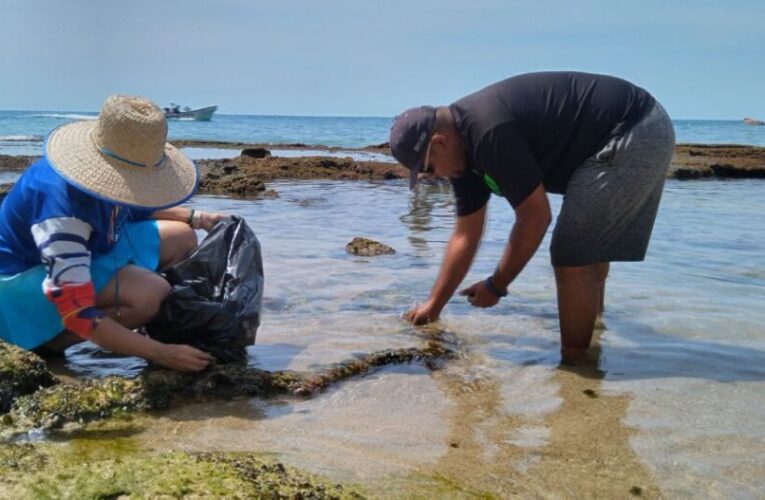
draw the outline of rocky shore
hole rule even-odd
[[[206,453],[158,452],[139,448],[129,438],[137,431],[135,419],[149,411],[201,401],[282,395],[306,398],[348,378],[365,375],[390,364],[420,363],[432,370],[438,369],[447,361],[456,357],[460,348],[453,335],[446,332],[431,332],[418,347],[378,351],[306,372],[260,370],[240,363],[218,364],[200,373],[187,374],[154,368],[146,369],[136,378],[114,376],[65,382],[57,379],[38,356],[0,341],[0,476],[0,498],[50,497],[85,498],[150,497],[285,498],[364,498],[364,493],[353,487],[334,484],[255,453]],[[23,439],[43,433],[49,440]]]
[[[354,149],[300,144],[252,144],[248,143],[182,140],[173,142],[178,147],[231,149],[241,152],[249,149],[245,154],[234,154],[230,159],[205,159],[196,161],[202,175],[200,186],[200,193],[222,194],[245,197],[260,196],[275,196],[275,192],[267,190],[265,183],[279,179],[384,180],[408,178],[408,171],[402,166],[393,162],[357,160],[350,157],[313,156],[281,157],[269,154],[272,149],[321,151],[337,155],[344,152],[390,154],[388,143]],[[765,178],[765,147],[733,145],[678,144],[667,177],[679,179],[725,178]],[[0,171],[21,171],[37,158],[29,156],[16,156],[0,155]],[[0,198],[7,188],[0,186]]]
[[[765,148],[760,147],[737,145],[723,145],[681,144],[676,146],[669,173],[670,177],[681,179],[693,179],[713,177],[722,178],[765,178]]]

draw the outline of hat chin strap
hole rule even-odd
[[[143,167],[149,167],[150,165],[144,163],[132,161],[117,154],[105,147],[99,147],[99,152],[104,155],[128,164],[132,166]],[[155,163],[152,167],[157,167],[161,165],[164,161],[166,157],[164,151],[163,154],[159,161]]]

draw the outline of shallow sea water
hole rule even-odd
[[[461,338],[464,355],[436,373],[418,365],[388,367],[373,374],[341,383],[310,399],[251,399],[184,406],[151,416],[135,439],[148,449],[261,451],[336,480],[361,484],[380,495],[479,494],[558,497],[627,496],[639,490],[644,496],[693,497],[757,497],[765,490],[765,325],[765,202],[760,181],[668,181],[646,262],[613,264],[607,288],[605,331],[600,332],[598,367],[574,372],[560,368],[554,279],[549,263],[548,238],[498,307],[478,311],[455,297],[446,308],[439,326]],[[262,368],[303,370],[380,349],[418,345],[422,337],[399,316],[413,304],[425,298],[435,278],[452,222],[453,204],[449,187],[432,183],[411,194],[401,182],[308,182],[271,182],[280,197],[272,200],[238,200],[200,195],[192,200],[195,207],[242,215],[257,233],[263,247],[266,278],[265,312],[256,345],[250,349],[250,364]],[[504,200],[492,199],[485,239],[465,284],[484,278],[496,266],[514,216]],[[134,374],[143,367],[142,361],[101,356],[84,346],[70,350],[66,371],[79,375]],[[367,258],[348,255],[343,246],[355,236],[368,236],[395,247],[396,255]],[[551,198],[555,214],[562,200]]]

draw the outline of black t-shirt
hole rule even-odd
[[[458,129],[466,143],[468,166],[464,174],[452,180],[457,203],[457,215],[469,215],[484,206],[492,191],[484,180],[486,174],[496,182],[496,192],[507,198],[515,209],[541,182],[549,193],[564,193],[569,179],[575,169],[604,146],[610,139],[623,133],[643,117],[656,102],[648,92],[626,81],[611,76],[572,72],[542,72],[519,75],[491,85],[452,104],[450,108]]]

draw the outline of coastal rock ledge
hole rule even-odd
[[[765,148],[761,147],[740,145],[714,145],[692,144],[678,144],[675,149],[668,176],[672,178],[683,179],[694,179],[711,177],[720,178],[765,178]]]

